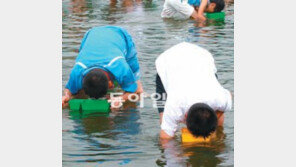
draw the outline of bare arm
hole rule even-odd
[[[204,27],[205,25],[204,19],[205,21],[206,19],[202,14],[201,16],[197,14],[199,13],[195,10],[194,10],[192,15],[191,16],[196,22],[198,24],[194,24],[198,27]]]
[[[143,89],[142,84],[139,79],[137,82],[137,89],[135,93],[139,94],[144,92]]]
[[[175,137],[173,136],[169,136],[164,130],[160,130],[160,139],[163,140],[167,140],[172,139]]]
[[[197,20],[200,21],[205,21],[206,19],[204,15],[204,11],[205,11],[207,4],[208,1],[206,0],[202,0],[202,1],[198,9],[197,14]]]
[[[220,111],[216,111],[217,118],[218,120],[217,119],[218,123],[218,126],[223,126],[224,122],[224,112]]]

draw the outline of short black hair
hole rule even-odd
[[[214,12],[220,12],[224,9],[225,5],[225,4],[224,0],[210,0],[211,3],[215,3],[216,5],[215,10],[214,8]]]
[[[108,88],[108,79],[106,75],[102,70],[98,69],[94,69],[87,73],[83,79],[83,89],[85,93],[86,94],[91,98],[100,98],[107,94]]]
[[[186,122],[187,127],[190,132],[196,137],[202,136],[203,138],[208,137],[211,133],[215,131],[217,127],[217,116],[214,110],[208,105],[204,103],[194,103],[190,108],[187,115]]]

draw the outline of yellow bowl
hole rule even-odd
[[[205,138],[201,137],[196,137],[191,134],[187,128],[182,128],[182,136],[181,134],[182,138],[182,142],[209,142],[210,140],[210,136]]]

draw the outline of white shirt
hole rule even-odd
[[[222,87],[215,76],[216,71],[214,60],[210,52],[194,44],[184,42],[179,44],[178,44],[167,50],[158,57],[156,61],[156,68],[167,94],[167,100],[164,108],[163,121],[162,119],[161,129],[165,131],[168,135],[173,136],[177,129],[178,122],[183,122],[186,114],[191,106],[196,103],[204,103],[209,105],[213,110],[228,111],[232,108],[232,101],[230,92]]]
[[[194,7],[188,4],[188,0],[165,0],[165,1],[161,15],[162,18],[169,18],[182,19],[186,19],[191,18],[189,17],[193,14],[194,8]]]

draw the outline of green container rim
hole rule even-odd
[[[102,113],[108,113],[110,110],[110,105],[107,100],[103,99],[95,99],[97,100],[91,99],[71,99],[69,102],[70,110],[75,111],[80,111],[81,109],[82,113],[84,113],[88,112],[95,113],[95,112]]]
[[[110,109],[110,105],[107,100],[94,100],[88,99],[90,100],[85,100],[85,101],[81,103],[82,107],[82,111],[86,111],[103,112],[109,112]]]
[[[209,19],[224,19],[225,17],[225,12],[216,12],[214,13],[206,13],[206,17]]]

